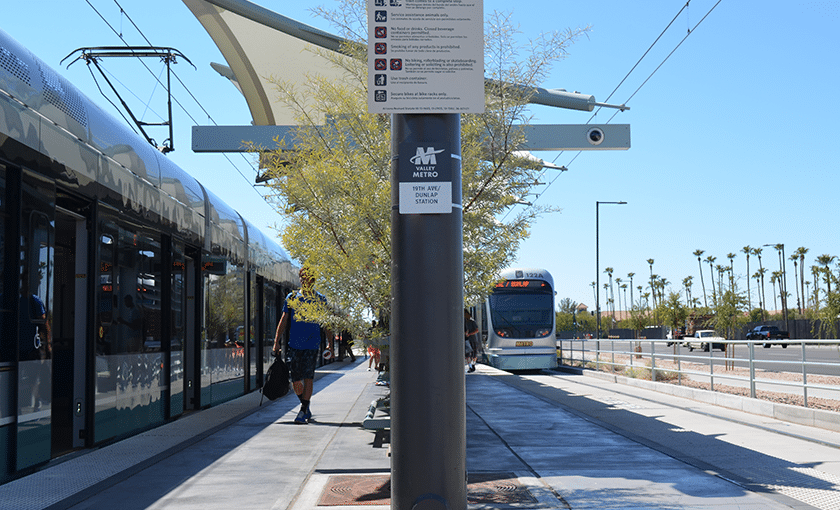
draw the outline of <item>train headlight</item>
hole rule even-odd
[[[549,335],[551,330],[547,328],[543,329],[541,329],[536,331],[535,336],[538,337],[544,337]]]
[[[503,338],[507,338],[511,336],[509,331],[505,329],[497,329],[496,331],[496,335]]]

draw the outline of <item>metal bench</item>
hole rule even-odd
[[[387,414],[390,407],[390,396],[386,396],[372,401],[369,407],[368,413],[362,423],[364,428],[368,430],[376,430],[375,434],[373,446],[380,449],[385,441],[390,443],[390,415]],[[386,414],[376,417],[377,411],[381,411]]]

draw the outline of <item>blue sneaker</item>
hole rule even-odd
[[[311,409],[307,409],[307,410],[304,415],[304,419],[308,422],[311,420],[312,416],[312,414]]]
[[[307,424],[308,422],[307,413],[301,410],[297,415],[297,416],[294,420],[295,423],[300,424]],[[309,415],[311,416],[311,412]]]

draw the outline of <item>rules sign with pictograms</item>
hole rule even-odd
[[[368,85],[368,111],[372,113],[480,113],[484,111],[483,14],[483,0],[368,0],[368,22],[369,28],[368,51],[369,74]]]

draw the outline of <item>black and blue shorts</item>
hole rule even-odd
[[[313,349],[299,350],[288,346],[287,352],[289,360],[289,370],[292,381],[301,381],[305,379],[314,379],[314,376],[319,353],[319,349]]]

